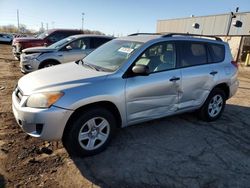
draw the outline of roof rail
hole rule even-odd
[[[220,41],[222,41],[222,39],[216,36],[206,35],[195,34],[183,33],[169,33],[162,36],[163,37],[171,37],[175,35],[186,36],[197,36],[204,37],[215,38],[215,40]]]
[[[161,35],[161,33],[132,33],[134,34],[130,34],[127,36],[131,36],[142,35]]]

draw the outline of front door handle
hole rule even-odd
[[[180,80],[180,77],[173,77],[168,80],[171,81],[171,82]]]
[[[217,74],[219,72],[215,71],[210,72],[210,75],[214,75],[213,76]]]
[[[64,55],[62,54],[58,54],[59,57],[60,55],[60,57]]]

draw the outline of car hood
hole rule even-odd
[[[57,50],[54,48],[50,48],[42,46],[40,47],[35,47],[29,48],[22,50],[22,53],[28,54],[33,53],[40,53],[49,52],[53,52]]]
[[[32,37],[19,37],[21,38],[17,37],[19,38],[14,38],[13,41],[13,43],[17,43],[17,42],[21,43],[28,42],[39,42],[44,40],[38,38]]]
[[[81,65],[79,65],[74,62],[68,63],[59,65],[52,67],[42,69],[28,74],[22,77],[18,82],[18,87],[20,88],[24,95],[29,95],[33,93],[41,92],[56,91],[60,91],[65,90],[69,88],[78,87],[84,85],[91,84],[91,82],[106,78],[106,76],[111,72],[100,72],[92,69],[86,68]]]

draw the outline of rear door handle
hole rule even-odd
[[[173,77],[168,80],[171,81],[171,82],[180,80],[180,77]]]
[[[58,54],[59,57],[60,55],[60,57],[64,55],[62,54]]]
[[[213,76],[217,74],[219,72],[215,71],[210,72],[210,75],[214,75]]]

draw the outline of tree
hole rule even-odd
[[[0,26],[0,32],[9,33],[16,33],[18,31],[17,27],[16,27],[13,25],[7,25],[5,26]]]
[[[28,31],[26,25],[22,24],[20,24],[19,29],[20,32],[23,33],[27,33]]]
[[[20,33],[31,34],[35,32],[28,29],[27,30],[27,26],[23,24],[20,24],[19,29],[18,31],[18,28],[14,25],[10,25],[0,26],[0,32],[7,33],[18,33],[22,32]]]

